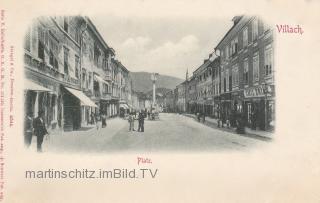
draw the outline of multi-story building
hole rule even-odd
[[[85,28],[80,32],[81,46],[80,67],[81,87],[83,92],[94,101],[97,107],[95,108],[83,106],[82,109],[82,123],[85,124],[90,122],[90,114],[93,113],[98,114],[102,113],[110,116],[110,104],[112,90],[111,87],[112,82],[111,73],[112,70],[111,61],[115,54],[113,49],[109,47],[94,25],[88,17],[84,17],[85,23]]]
[[[25,53],[24,57],[25,65],[26,84],[25,97],[25,113],[32,113],[35,118],[40,110],[45,111],[45,123],[50,128],[58,128],[68,130],[78,129],[81,125],[81,106],[97,107],[81,90],[80,86],[81,82],[79,76],[81,48],[80,43],[80,38],[79,34],[85,23],[84,19],[80,17],[42,17],[36,19],[27,31],[25,39]]]
[[[213,86],[212,79],[212,69],[211,65],[212,61],[208,59],[206,59],[202,65],[196,69],[193,73],[196,78],[196,90],[197,94],[196,111],[199,112],[204,113],[207,115],[212,115],[213,109],[213,99],[212,84]]]
[[[195,75],[193,75],[188,79],[187,80],[187,88],[186,92],[187,92],[186,100],[186,104],[187,112],[190,113],[196,113],[197,97],[197,88],[196,90],[197,84],[197,80]]]
[[[125,66],[119,61],[117,61],[117,65],[119,69],[119,82],[118,86],[119,90],[119,113],[122,118],[123,116],[124,118],[125,114],[129,113],[130,109],[129,102],[130,104],[129,99],[131,99],[131,82],[129,76],[129,72]]]
[[[230,117],[231,122],[235,125],[235,118],[240,115],[245,118],[247,125],[255,125],[262,129],[269,128],[274,118],[274,113],[275,105],[274,98],[275,94],[274,87],[274,74],[273,51],[274,50],[272,29],[260,19],[255,16],[237,16],[233,18],[234,24],[215,48],[216,52],[220,54],[221,66],[220,75],[221,73],[221,92],[220,96],[221,106],[221,113],[226,117]]]
[[[185,81],[181,83],[177,86],[176,90],[177,88],[176,92],[177,96],[176,101],[177,112],[181,113],[186,112],[186,86],[187,82]]]
[[[220,92],[220,57],[216,57],[215,59],[214,57],[212,64],[211,62],[212,72],[212,89],[213,107],[213,111],[211,115],[215,118],[219,118],[220,100],[220,96],[219,98]]]
[[[171,91],[166,92],[164,96],[164,106],[163,111],[169,113],[170,113],[174,112],[175,108],[175,105],[174,100],[175,102],[174,94],[174,90],[169,90]]]
[[[106,43],[91,20],[87,17],[75,16],[62,16],[60,17],[45,17],[37,18],[27,31],[25,39],[25,53],[24,57],[25,63],[26,86],[25,95],[25,112],[36,117],[39,110],[45,111],[45,123],[50,128],[57,128],[67,130],[73,130],[87,124],[91,121],[91,114],[105,114],[109,117],[119,115],[119,100],[128,103],[132,88],[128,86],[129,76],[129,71],[122,65],[120,61],[115,60],[115,51],[110,47]]]

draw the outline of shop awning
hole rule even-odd
[[[109,85],[109,83],[99,76],[98,75],[94,75],[94,78],[98,81],[105,84]]]
[[[81,101],[81,106],[85,106],[96,107],[98,106],[89,98],[82,92],[81,91],[66,87],[65,87],[67,90]]]
[[[29,80],[26,80],[25,83],[25,90],[29,90],[43,92],[51,92],[53,91],[49,89],[35,83]]]
[[[120,108],[129,109],[128,105],[126,104],[120,104],[119,106]]]

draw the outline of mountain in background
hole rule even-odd
[[[151,75],[153,73],[143,72],[130,72],[131,77],[133,82],[133,88],[135,91],[147,93],[152,90],[152,86]],[[164,75],[159,74],[156,84],[157,89],[160,88],[164,88],[160,91],[162,92],[163,89],[164,91],[168,90],[168,91],[173,89],[179,84],[185,80],[176,77]]]
[[[156,88],[156,95],[161,97],[171,90],[171,89],[160,87],[161,88]],[[146,92],[146,96],[147,95],[151,98],[153,94],[153,90],[149,90],[151,91]]]

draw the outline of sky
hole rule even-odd
[[[132,17],[128,16],[122,17],[110,15],[95,16],[90,18],[94,23],[108,45],[115,49],[116,54],[116,58],[132,72],[142,71],[149,72],[156,72],[160,74],[173,76],[184,79],[188,68],[189,76],[191,76],[194,70],[198,68],[214,49],[215,47],[232,25],[232,16],[229,18],[192,17],[148,17],[136,16]]]

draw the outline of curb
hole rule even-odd
[[[217,124],[206,120],[205,123],[199,122],[198,122],[194,116],[185,114],[181,114],[187,117],[192,118],[197,121],[197,122],[212,128],[226,132],[228,132],[236,134],[240,136],[248,137],[265,141],[272,141],[272,138],[265,136],[260,135],[258,134],[250,133],[246,132],[245,134],[240,134],[236,133],[234,129],[232,128],[222,128],[217,126]]]

